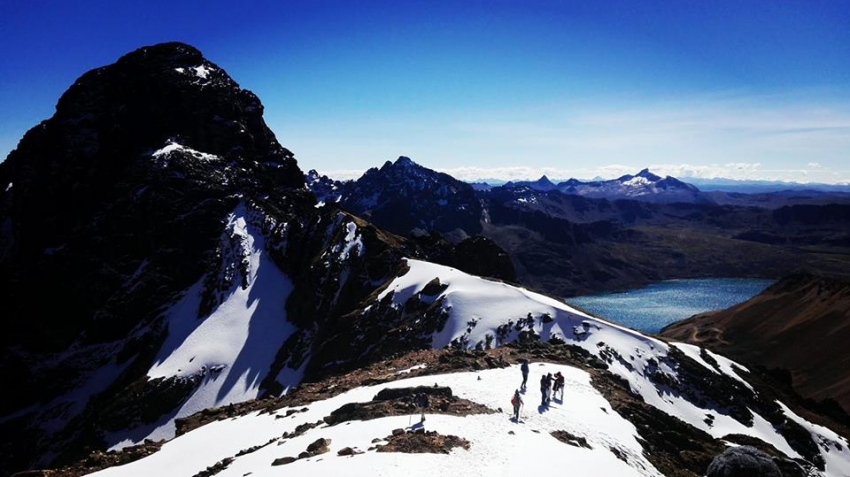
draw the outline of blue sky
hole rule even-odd
[[[845,1],[498,1],[303,1],[226,2],[222,1],[142,2],[33,0],[0,3],[0,157],[5,157],[28,128],[51,116],[59,96],[85,71],[103,65],[140,46],[174,40],[191,43],[264,102],[266,120],[282,144],[293,150],[303,170],[314,169],[338,178],[355,177],[367,169],[404,154],[430,168],[447,171],[461,178],[536,178],[544,173],[555,179],[611,177],[649,167],[658,173],[680,176],[721,177],[850,183],[850,5]]]

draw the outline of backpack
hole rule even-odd
[[[429,400],[427,395],[423,393],[419,393],[416,397],[415,401],[418,406],[423,408],[427,408],[429,404]]]

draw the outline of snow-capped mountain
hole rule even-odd
[[[644,169],[635,175],[625,175],[614,180],[583,182],[573,179],[557,184],[557,189],[563,193],[580,195],[593,198],[620,199],[633,199],[650,202],[667,203],[710,203],[711,201],[701,195],[699,189],[692,185],[669,176],[663,178],[652,173],[648,169]]]
[[[556,190],[563,193],[591,198],[597,198],[613,200],[628,199],[658,203],[713,203],[696,187],[670,176],[662,178],[646,169],[642,169],[637,175],[626,175],[610,180],[603,180],[581,181],[577,179],[571,179],[555,184],[544,175],[536,181],[517,181],[504,184],[504,188],[527,188],[534,191],[543,192]]]

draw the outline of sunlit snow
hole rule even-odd
[[[456,448],[449,454],[379,453],[367,450],[373,446],[372,439],[384,439],[396,428],[420,427],[415,416],[396,416],[364,421],[352,421],[334,426],[322,425],[292,439],[279,439],[284,432],[293,432],[297,425],[319,421],[346,403],[370,401],[380,389],[424,385],[449,386],[455,395],[497,409],[509,409],[511,396],[522,378],[518,366],[491,370],[411,378],[380,385],[360,387],[326,400],[310,403],[307,411],[284,417],[289,409],[283,408],[271,414],[253,414],[206,425],[165,444],[160,451],[142,460],[92,474],[97,476],[194,475],[221,460],[236,455],[242,450],[276,441],[254,452],[236,457],[231,464],[217,475],[223,477],[295,475],[406,476],[460,475],[467,476],[520,475],[531,473],[547,475],[557,468],[568,466],[571,475],[655,476],[661,475],[644,457],[633,425],[621,417],[592,386],[587,372],[569,366],[537,363],[531,363],[532,374],[561,371],[565,376],[566,389],[563,401],[554,400],[548,408],[538,407],[539,395],[528,391],[519,423],[513,422],[507,412],[462,417],[427,413],[424,429],[446,435],[455,435],[470,441],[470,450]],[[280,467],[270,465],[277,458],[297,455],[318,438],[331,439],[330,452]],[[549,432],[565,430],[588,441],[592,449],[571,446],[556,440]],[[349,457],[338,456],[337,452],[346,446],[367,452]],[[626,457],[629,463],[619,460],[614,451]]]
[[[176,413],[149,429],[147,435],[113,436],[115,448],[139,441],[139,437],[156,439],[169,438],[174,435],[173,418],[186,416],[205,408],[254,399],[259,395],[259,384],[269,371],[269,367],[282,344],[296,329],[286,318],[285,303],[293,287],[290,279],[279,270],[264,250],[264,241],[260,230],[250,223],[245,205],[240,205],[228,218],[225,234],[236,238],[247,258],[248,268],[247,285],[244,289],[236,279],[225,299],[210,315],[199,319],[197,315],[201,299],[202,280],[195,284],[168,312],[169,332],[154,365],[148,372],[149,379],[170,378],[199,381],[200,385]],[[286,389],[298,383],[302,375],[296,369],[280,375],[281,383]]]
[[[164,147],[150,154],[151,156],[158,159],[176,151],[181,151],[189,154],[197,159],[208,160],[214,160],[219,159],[218,156],[198,151],[180,144],[170,139]]]

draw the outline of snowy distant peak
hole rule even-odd
[[[569,194],[579,195],[591,198],[620,199],[631,199],[652,202],[668,203],[673,202],[700,203],[711,202],[710,198],[704,197],[696,187],[669,176],[662,178],[646,168],[634,175],[629,174],[610,180],[596,180],[585,182],[573,179],[557,184],[557,190]]]

